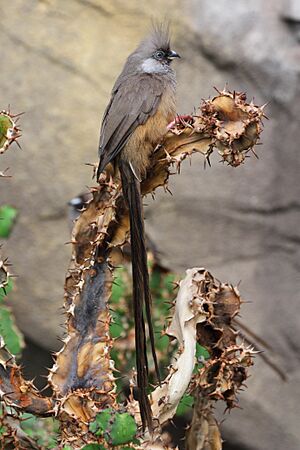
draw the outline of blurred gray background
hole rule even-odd
[[[128,54],[148,30],[152,18],[168,18],[172,24],[173,46],[183,57],[175,62],[178,80],[178,113],[191,113],[203,98],[214,95],[214,86],[244,91],[259,104],[269,102],[262,140],[264,144],[256,149],[260,160],[252,156],[243,167],[236,169],[221,165],[216,155],[211,168],[203,169],[203,159],[197,155],[183,165],[180,176],[172,176],[170,186],[173,196],[159,191],[155,201],[147,199],[147,229],[170,267],[180,272],[191,266],[205,266],[221,280],[237,284],[241,279],[240,292],[247,302],[242,308],[243,321],[272,345],[276,354],[269,354],[289,377],[286,384],[258,357],[247,388],[240,396],[242,409],[233,411],[222,425],[224,435],[236,449],[267,450],[300,450],[300,389],[299,246],[300,242],[299,223],[300,57],[300,0],[181,0],[124,1],[118,0],[15,0],[8,2],[0,0],[1,74],[1,109],[10,104],[13,112],[27,111],[22,118],[22,152],[16,146],[1,158],[1,170],[10,166],[11,180],[1,180],[1,204],[8,203],[18,207],[19,219],[11,237],[4,247],[5,256],[9,256],[19,277],[11,299],[18,325],[29,340],[48,351],[59,348],[57,337],[61,332],[64,277],[70,254],[67,202],[93,183],[87,162],[96,162],[100,120],[114,82]]]

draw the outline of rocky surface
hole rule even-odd
[[[299,301],[299,178],[300,50],[298,37],[299,19],[296,1],[224,0],[186,0],[180,4],[171,0],[146,2],[131,1],[75,0],[16,1],[0,5],[2,109],[10,102],[13,112],[27,111],[22,120],[22,152],[15,148],[1,158],[1,168],[10,167],[13,180],[1,180],[1,202],[16,205],[19,211],[19,220],[11,238],[5,248],[19,277],[13,301],[17,321],[26,336],[48,349],[59,348],[57,338],[63,318],[59,311],[62,301],[64,273],[67,266],[70,250],[64,243],[70,239],[67,218],[67,201],[92,183],[90,169],[83,164],[96,161],[100,117],[106,104],[112,84],[125,58],[148,27],[154,10],[159,17],[167,16],[172,20],[175,40],[174,47],[184,57],[177,63],[178,85],[178,111],[189,113],[200,99],[214,94],[213,86],[244,90],[259,103],[271,102],[266,111],[271,120],[265,123],[262,146],[257,149],[259,160],[252,156],[243,167],[236,169],[222,166],[215,156],[212,168],[203,169],[203,162],[199,156],[183,165],[180,176],[173,176],[170,185],[174,196],[160,192],[154,202],[147,198],[147,226],[168,264],[179,271],[194,265],[203,265],[221,279],[237,283],[241,280],[240,291],[249,304],[244,305],[243,320],[272,345],[276,362],[290,377],[285,384],[258,358],[248,390],[241,395],[242,410],[234,411],[223,425],[227,437],[239,448],[262,450],[295,450],[300,448],[299,417],[300,358],[298,305]]]

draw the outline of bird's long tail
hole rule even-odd
[[[146,335],[143,309],[145,308],[153,358],[157,375],[159,379],[159,371],[154,342],[154,335],[151,317],[151,297],[149,285],[149,276],[147,262],[147,255],[145,241],[143,210],[140,183],[137,179],[130,166],[127,162],[120,162],[119,166],[121,174],[123,194],[128,205],[130,218],[130,231],[131,245],[132,265],[133,287],[133,301],[135,325],[136,356],[137,372],[137,381],[139,393],[139,402],[142,422],[144,429],[146,424],[151,432],[153,427],[152,422],[152,415],[150,403],[147,395],[148,377],[148,366],[146,346]]]

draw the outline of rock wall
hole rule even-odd
[[[184,57],[176,63],[178,79],[178,111],[189,113],[200,99],[214,94],[213,86],[244,90],[260,104],[269,102],[262,146],[258,148],[259,161],[252,157],[243,167],[236,169],[221,166],[215,156],[212,168],[203,169],[203,161],[197,156],[183,165],[181,175],[172,177],[170,185],[173,196],[160,192],[155,201],[147,198],[147,227],[167,263],[179,271],[194,265],[204,265],[221,279],[237,283],[241,280],[240,291],[249,304],[244,305],[243,320],[273,346],[274,354],[270,354],[290,378],[285,384],[259,357],[248,390],[241,395],[242,410],[234,411],[223,426],[227,437],[238,446],[258,450],[300,449],[299,416],[300,381],[299,342],[299,225],[299,146],[300,82],[299,9],[296,1],[280,0],[219,0],[151,1],[57,0],[17,0],[0,4],[1,66],[1,108],[10,103],[14,112],[27,111],[22,120],[22,152],[15,148],[1,159],[2,168],[9,167],[14,177],[11,181],[1,180],[1,203],[14,204],[19,210],[19,220],[11,238],[5,248],[19,277],[13,302],[18,324],[29,338],[51,350],[58,347],[59,324],[64,321],[59,309],[62,303],[64,274],[71,249],[65,243],[70,239],[67,218],[67,201],[92,183],[90,169],[83,164],[96,161],[100,120],[114,80],[121,69],[124,59],[147,29],[152,15],[171,18],[174,37],[174,48]]]

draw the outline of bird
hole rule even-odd
[[[151,298],[145,238],[143,208],[141,192],[141,182],[145,177],[151,161],[151,154],[167,132],[167,126],[176,117],[176,76],[171,64],[174,58],[180,58],[179,54],[170,48],[170,39],[169,26],[165,24],[155,24],[151,31],[128,57],[122,70],[113,87],[110,100],[103,116],[100,132],[99,151],[99,162],[97,172],[97,180],[110,162],[121,178],[122,192],[129,212],[133,289],[133,308],[134,312],[138,399],[143,430],[147,427],[149,431],[153,431],[153,420],[150,402],[147,395],[148,381],[148,364],[146,346],[145,310],[152,353],[156,373],[159,379],[159,371],[154,342],[154,333],[151,318]]]
[[[93,195],[90,191],[86,191],[88,192],[82,192],[75,197],[68,201],[67,206],[68,204],[68,220],[69,226],[72,231],[74,224],[74,223],[79,217],[82,211],[86,208],[88,204],[92,199]]]

